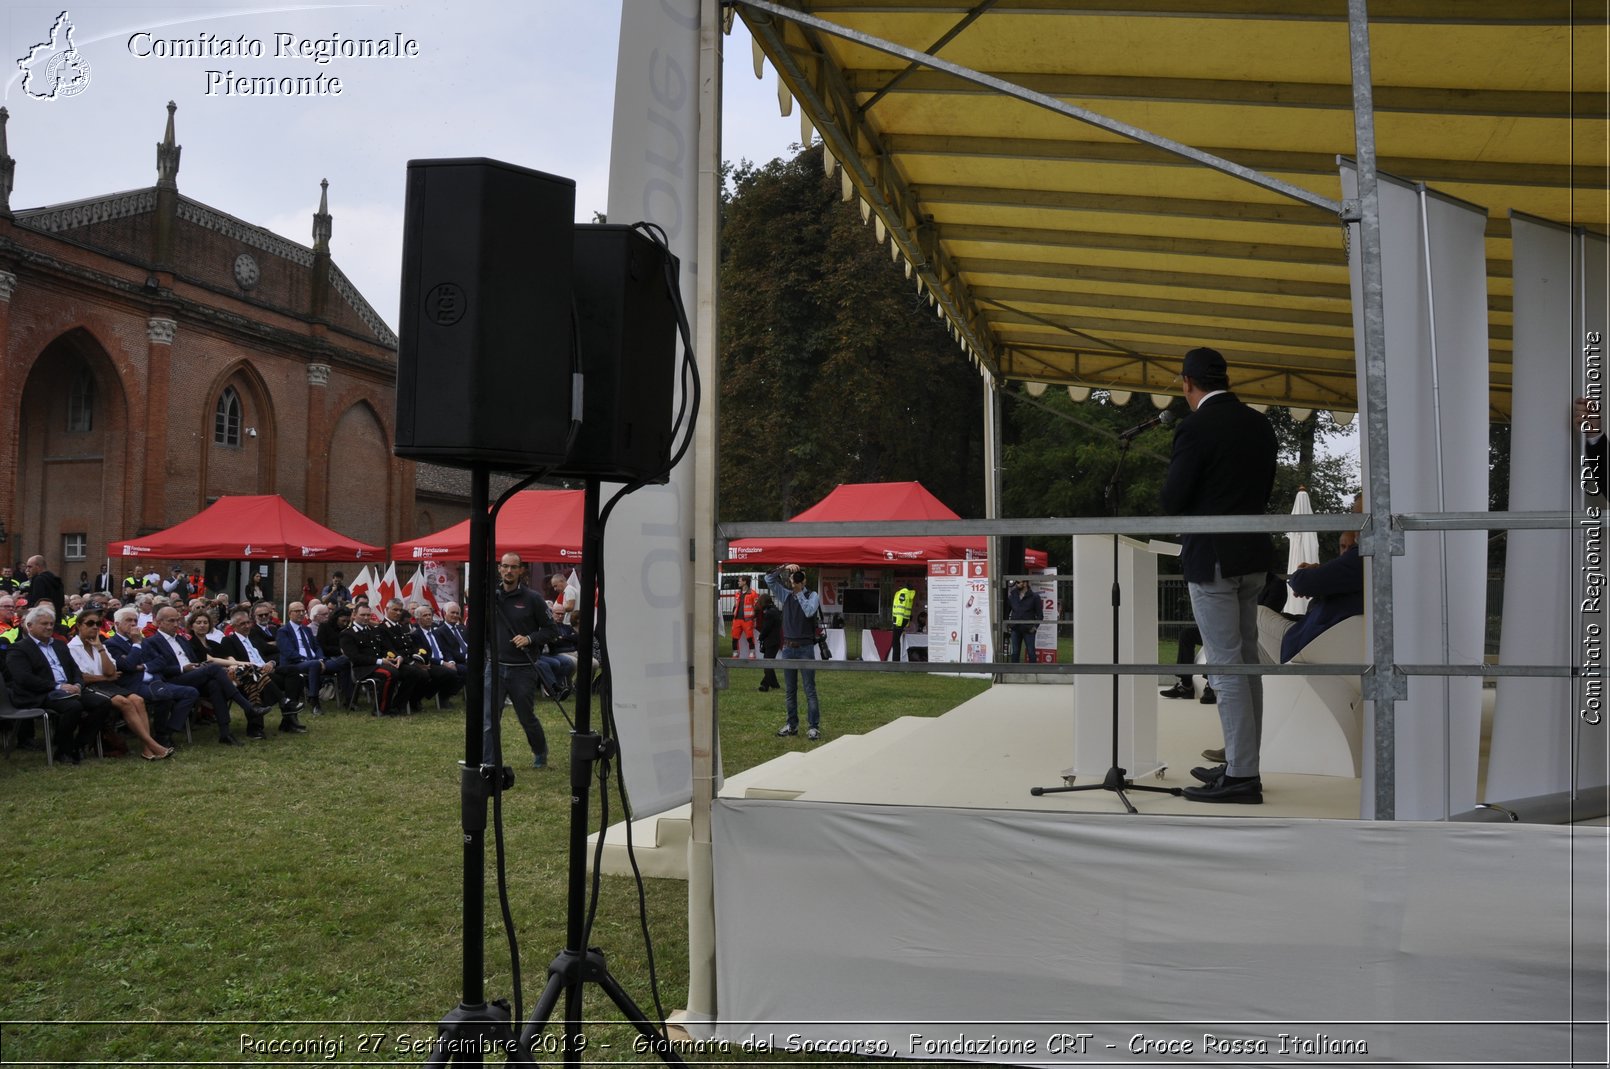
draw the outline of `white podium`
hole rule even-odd
[[[1072,608],[1074,660],[1079,663],[1110,662],[1113,654],[1112,589],[1114,575],[1112,535],[1085,535],[1072,538],[1073,585]],[[1118,575],[1120,589],[1118,648],[1120,663],[1152,663],[1158,660],[1157,577],[1156,555],[1160,552],[1178,553],[1176,546],[1149,544],[1121,536],[1118,540]],[[1079,781],[1102,780],[1112,763],[1112,723],[1113,687],[1111,675],[1080,675],[1074,676],[1074,763],[1062,775]],[[1118,686],[1119,712],[1118,763],[1133,781],[1156,774],[1164,767],[1157,758],[1157,717],[1154,678],[1147,675],[1120,675]]]

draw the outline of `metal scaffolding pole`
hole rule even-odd
[[[1374,752],[1374,819],[1389,820],[1395,818],[1395,702],[1406,697],[1407,683],[1394,663],[1393,598],[1393,557],[1404,552],[1403,534],[1391,526],[1386,355],[1380,220],[1368,19],[1365,0],[1349,0],[1348,9],[1359,202],[1344,206],[1344,219],[1358,223],[1358,239],[1353,245],[1361,267],[1364,350],[1367,511],[1370,518],[1360,537],[1360,555],[1370,558],[1369,617],[1374,671],[1362,681],[1362,696],[1372,703]]]

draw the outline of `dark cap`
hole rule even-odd
[[[1197,381],[1223,379],[1227,378],[1228,371],[1226,361],[1218,351],[1205,347],[1198,347],[1187,352],[1183,361],[1181,375]]]

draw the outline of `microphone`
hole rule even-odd
[[[1171,410],[1164,410],[1154,417],[1143,422],[1118,434],[1118,441],[1130,441],[1152,427],[1158,425],[1170,425],[1178,421],[1179,417]]]

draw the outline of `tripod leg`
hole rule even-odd
[[[461,1005],[442,1020],[431,1054],[425,1062],[426,1066],[482,1065],[487,1055],[507,1055],[510,1064],[532,1064],[520,1059],[516,1052],[508,1002],[498,999],[494,1003],[471,1006]]]
[[[562,954],[550,967],[547,983],[532,1010],[531,1016],[519,1036],[518,1047],[521,1054],[528,1054],[548,1023],[557,1004],[560,994],[566,991],[570,982],[570,970],[564,964],[567,956]]]
[[[601,974],[595,978],[598,984],[641,1035],[650,1041],[650,1046],[665,1064],[684,1065],[683,1060],[671,1047],[664,1037],[647,1018],[642,1010],[609,972],[600,957]]]

